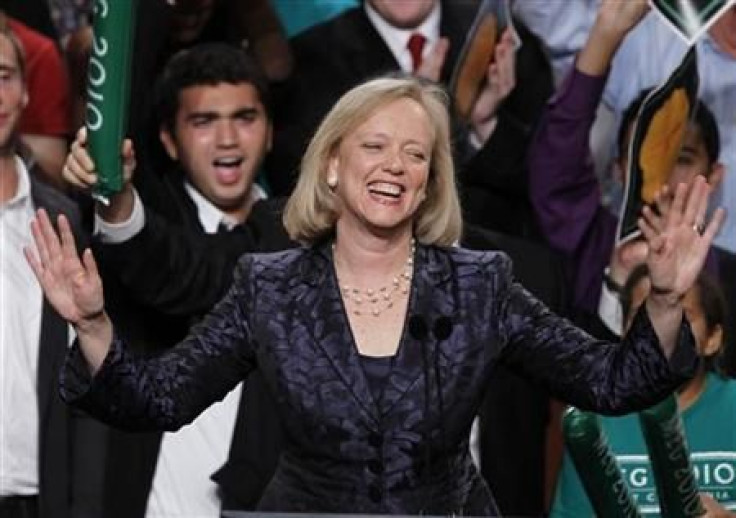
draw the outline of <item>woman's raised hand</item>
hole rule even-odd
[[[654,221],[646,210],[638,225],[649,245],[647,261],[654,295],[667,295],[673,301],[681,299],[694,283],[704,264],[713,239],[720,228],[725,218],[725,211],[721,208],[716,210],[710,222],[706,221],[709,196],[711,189],[704,177],[700,176],[688,185],[683,183],[678,185],[671,203],[661,221]]]
[[[30,225],[35,244],[36,252],[27,247],[23,251],[49,302],[64,319],[76,326],[83,326],[87,323],[99,318],[104,312],[104,304],[102,284],[95,261],[90,250],[86,249],[80,259],[77,253],[75,242],[69,223],[65,216],[60,215],[58,219],[59,235],[55,230],[46,211],[41,208]]]

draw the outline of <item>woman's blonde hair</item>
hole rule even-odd
[[[345,136],[366,120],[378,109],[394,101],[405,98],[414,100],[422,106],[431,122],[433,141],[425,199],[420,205],[415,216],[414,231],[416,239],[422,243],[449,246],[459,239],[462,227],[460,205],[457,192],[450,140],[450,128],[446,93],[437,85],[410,77],[386,77],[369,81],[358,86],[343,95],[323,120],[311,141],[302,160],[300,175],[295,189],[287,203],[283,219],[285,227],[291,238],[310,245],[333,233],[337,217],[335,195],[327,184],[327,174],[329,161]]]

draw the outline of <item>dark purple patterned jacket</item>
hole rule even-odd
[[[494,365],[502,361],[547,386],[554,395],[579,407],[607,414],[625,413],[651,405],[671,392],[693,372],[697,361],[689,326],[684,321],[677,350],[667,362],[644,310],[638,314],[630,333],[621,344],[598,342],[548,310],[512,279],[510,260],[502,253],[417,246],[407,322],[381,401],[375,401],[366,380],[338,289],[329,245],[248,256],[241,258],[231,290],[182,343],[155,359],[134,359],[117,338],[98,375],[91,380],[78,347],[72,349],[62,376],[62,396],[109,423],[129,429],[176,429],[192,421],[205,407],[219,400],[252,370],[260,369],[277,401],[287,439],[279,466],[259,505],[262,510],[363,513],[496,515],[492,496],[471,462],[468,446],[469,430]]]

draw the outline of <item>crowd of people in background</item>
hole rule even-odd
[[[47,303],[21,250],[34,241],[30,224],[39,208],[68,217],[79,249],[91,246],[104,284],[105,307],[122,338],[139,354],[151,358],[177,344],[228,291],[243,253],[287,250],[300,246],[282,223],[286,203],[308,166],[308,147],[321,122],[343,95],[366,81],[383,76],[420,78],[423,83],[447,88],[481,1],[477,0],[145,0],[138,1],[127,140],[122,145],[124,186],[106,205],[93,202],[90,193],[98,177],[84,131],[87,65],[92,48],[93,0],[0,0],[0,411],[0,516],[50,518],[143,517],[214,517],[225,511],[254,511],[274,474],[286,440],[272,389],[259,371],[179,432],[125,431],[106,425],[60,400],[58,377],[74,332]],[[600,340],[619,340],[650,289],[647,239],[615,242],[632,129],[644,95],[670,75],[688,48],[645,0],[510,0],[519,46],[506,34],[499,39],[468,117],[451,117],[452,156],[464,230],[455,244],[471,249],[504,251],[512,260],[514,275],[535,297]],[[700,81],[699,99],[666,190],[644,217],[650,222],[670,205],[681,183],[694,192],[713,192],[710,214],[720,205],[728,212],[700,276],[683,303],[704,365],[679,395],[686,433],[695,453],[731,451],[718,460],[736,474],[736,351],[736,217],[736,49],[736,3],[696,43]],[[470,451],[502,514],[512,516],[581,516],[591,509],[562,447],[559,405],[548,387],[532,384],[502,364],[495,368],[469,438]],[[630,415],[605,422],[615,453],[644,455]],[[736,511],[736,478],[702,498],[711,513]],[[715,414],[721,424],[716,438],[705,424]]]

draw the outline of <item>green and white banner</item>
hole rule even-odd
[[[88,134],[88,142],[90,153],[95,163],[98,181],[93,191],[93,196],[105,203],[111,195],[121,190],[123,181],[121,147],[126,131],[130,89],[132,51],[133,47],[136,0],[95,0],[93,28],[93,46],[88,69],[86,123]]]

